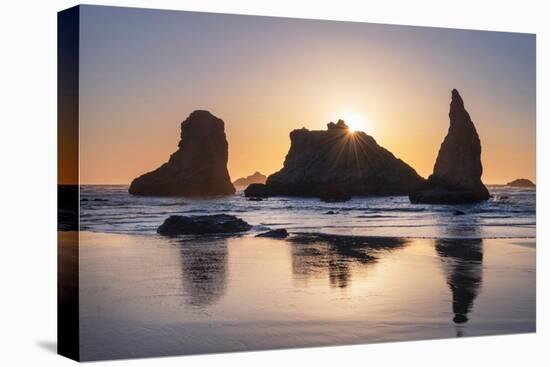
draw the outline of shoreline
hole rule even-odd
[[[433,236],[381,236],[375,235],[371,236],[365,235],[351,235],[337,234],[322,232],[299,232],[288,230],[290,236],[286,239],[280,239],[281,242],[289,239],[293,236],[310,235],[337,237],[345,238],[370,240],[377,239],[396,239],[419,240],[532,240],[536,242],[537,236],[519,236],[497,237],[446,237],[442,236],[438,237]],[[171,236],[165,236],[154,233],[116,232],[96,231],[87,229],[83,230],[58,230],[57,233],[77,233],[84,234],[88,233],[92,234],[119,235],[145,237],[156,237],[170,239],[203,239],[234,238],[256,238],[256,235],[271,230],[266,228],[259,230],[240,233],[226,234],[185,235]]]

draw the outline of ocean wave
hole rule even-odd
[[[290,230],[305,228],[313,231],[328,230],[332,231],[376,233],[382,235],[421,237],[443,237],[451,234],[460,236],[527,237],[535,233],[536,219],[535,192],[513,192],[503,187],[492,193],[510,198],[505,201],[494,200],[472,205],[411,205],[406,197],[355,198],[345,203],[324,203],[312,198],[272,198],[259,202],[249,202],[241,195],[210,199],[174,198],[131,197],[124,186],[93,187],[83,189],[81,197],[89,200],[81,202],[80,225],[89,230],[102,232],[155,234],[157,226],[170,215],[186,215],[233,214],[247,221],[257,229],[271,227],[284,227]],[[464,211],[465,215],[453,215],[456,210]],[[95,197],[109,201],[94,201]],[[331,210],[334,215],[325,215]]]
[[[407,213],[424,212],[426,211],[426,208],[420,207],[408,207],[404,208],[394,207],[376,207],[374,208],[368,208],[365,210],[372,212],[403,212]]]
[[[181,202],[183,203],[160,203],[156,205],[161,206],[168,207],[171,206],[182,206],[187,205],[189,204],[185,203]]]

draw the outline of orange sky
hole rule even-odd
[[[294,128],[324,129],[327,123],[342,117],[374,137],[377,142],[411,165],[425,178],[431,173],[439,148],[448,128],[448,112],[452,87],[458,89],[477,128],[482,143],[483,179],[485,183],[503,183],[519,177],[535,180],[535,40],[533,35],[299,20],[116,8],[84,7],[81,20],[80,133],[80,179],[83,184],[129,184],[134,177],[158,167],[177,149],[180,124],[194,109],[206,109],[224,120],[229,146],[229,170],[232,180],[258,172],[269,174],[280,169],[289,147],[289,132]]]

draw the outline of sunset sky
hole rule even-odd
[[[327,122],[343,118],[356,129],[363,130],[425,177],[431,174],[438,150],[449,126],[448,114],[452,88],[458,89],[481,137],[484,183],[503,183],[522,176],[535,181],[535,35],[526,34],[487,32],[343,22],[104,7],[82,6],[81,10],[80,39],[80,176],[82,184],[129,184],[133,178],[159,167],[177,148],[181,122],[195,109],[205,109],[224,120],[229,147],[229,172],[232,180],[259,171],[267,175],[281,168],[290,144],[289,133],[294,128],[325,129]]]

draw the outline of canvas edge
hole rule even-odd
[[[79,69],[80,7],[76,6],[57,13],[57,87],[58,129],[57,133],[58,165],[57,199],[58,205],[57,283],[57,354],[80,362],[79,311],[79,154]]]

